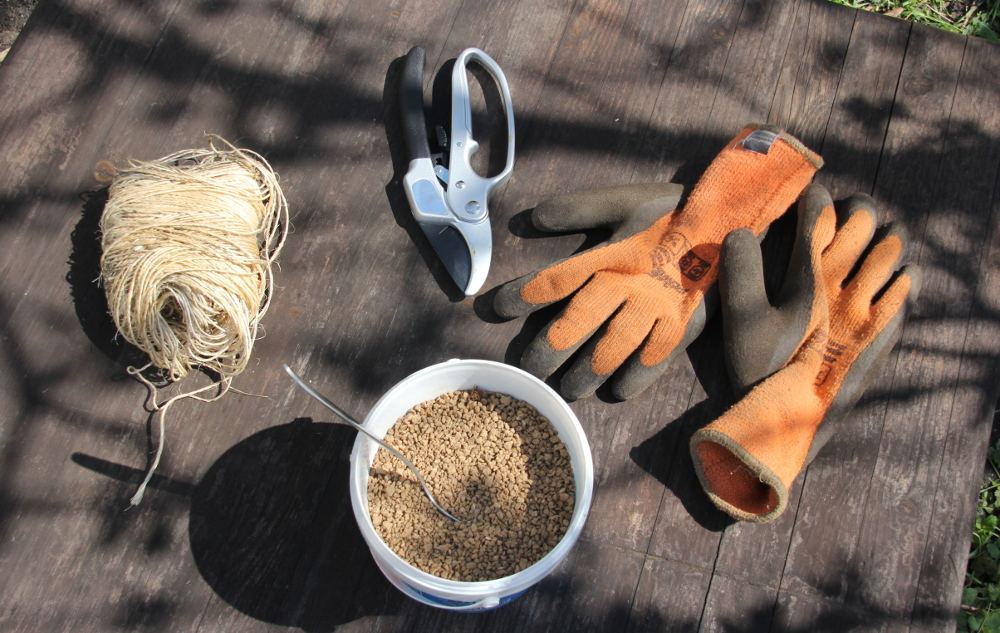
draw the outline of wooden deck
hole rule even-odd
[[[1000,46],[814,0],[464,0],[152,0],[113,3],[90,0],[42,0],[0,72],[0,631],[448,631],[729,631],[952,630],[958,610],[976,496],[1000,381]],[[731,403],[714,320],[678,366],[633,402],[597,396],[572,404],[589,435],[597,471],[595,501],[583,536],[562,568],[513,603],[489,614],[459,615],[426,608],[398,593],[377,570],[351,515],[346,472],[354,432],[329,420],[280,370],[289,361],[335,401],[361,416],[387,388],[419,368],[454,357],[516,361],[543,318],[503,322],[492,313],[493,288],[573,251],[586,240],[582,234],[543,238],[527,228],[525,210],[555,193],[628,182],[695,181],[722,145],[748,120],[782,125],[826,158],[818,179],[841,197],[858,190],[873,194],[885,216],[908,225],[925,278],[920,301],[878,382],[794,488],[790,509],[772,525],[734,525],[712,508],[693,475],[686,439]],[[127,509],[149,449],[143,387],[125,376],[130,352],[117,341],[96,280],[99,254],[96,229],[103,199],[93,170],[100,160],[151,159],[203,143],[208,131],[265,154],[279,173],[293,212],[294,231],[281,258],[276,297],[249,369],[235,386],[268,399],[229,395],[214,405],[183,401],[169,417],[165,458],[141,507]],[[518,129],[515,174],[492,202],[494,263],[482,296],[463,300],[413,221],[398,181],[405,166],[395,98],[401,58],[414,43],[427,47],[429,72],[470,45],[484,49],[501,64],[511,85]]]

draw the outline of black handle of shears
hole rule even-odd
[[[402,119],[404,140],[411,160],[419,158],[430,158],[430,152],[426,128],[423,92],[423,76],[425,61],[425,50],[419,46],[415,46],[407,54],[402,75],[399,102]]]

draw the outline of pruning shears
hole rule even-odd
[[[451,276],[466,296],[473,296],[482,286],[488,273],[492,250],[492,241],[487,202],[492,191],[507,182],[513,170],[514,158],[514,120],[510,93],[503,71],[493,59],[477,48],[466,48],[457,58],[451,71],[450,100],[450,129],[446,130],[443,124],[434,125],[433,136],[437,151],[432,153],[425,116],[423,90],[425,50],[417,45],[407,54],[402,77],[400,99],[404,137],[410,160],[403,184],[413,214]],[[472,117],[466,68],[470,62],[475,62],[487,70],[495,81],[502,98],[508,134],[506,164],[500,173],[491,177],[479,176],[472,167],[471,157],[480,148],[472,133]]]

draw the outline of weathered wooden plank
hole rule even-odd
[[[767,117],[767,123],[786,130],[816,152],[822,152],[835,100],[841,93],[847,55],[854,28],[854,13],[842,6],[823,0],[810,0],[798,6],[791,28],[791,36],[781,64],[781,71]]]
[[[632,633],[643,631],[696,631],[702,615],[703,603],[695,598],[706,595],[711,578],[710,571],[671,561],[647,558],[642,571],[642,580],[637,591],[629,618],[627,632]]]
[[[415,0],[225,4],[165,3],[107,13],[95,4],[44,2],[0,76],[6,100],[0,106],[0,328],[0,566],[19,571],[0,578],[0,621],[6,629],[395,630],[646,630],[664,628],[835,628],[846,621],[888,629],[947,627],[956,604],[971,497],[985,442],[985,411],[996,395],[997,139],[995,46],[953,38],[918,28],[906,44],[907,24],[808,0],[797,3],[713,2],[608,4]],[[904,219],[914,228],[930,283],[901,348],[848,424],[810,468],[784,525],[732,526],[707,502],[691,471],[686,438],[731,402],[714,322],[679,366],[633,403],[594,398],[572,404],[594,442],[599,491],[585,538],[558,572],[506,608],[476,617],[452,615],[417,605],[392,588],[373,564],[349,513],[344,470],[352,436],[342,427],[291,419],[317,412],[280,374],[280,362],[294,360],[324,392],[359,415],[392,384],[415,369],[458,355],[513,360],[539,321],[491,323],[488,294],[459,302],[393,186],[402,165],[392,92],[399,57],[415,42],[428,47],[428,71],[469,44],[487,49],[508,72],[518,112],[518,170],[494,203],[495,268],[486,288],[572,252],[580,235],[525,240],[521,211],[557,191],[630,181],[671,180],[692,183],[744,118],[766,118],[821,146],[829,167],[819,176],[841,196],[855,189],[873,191],[889,217]],[[185,402],[173,409],[161,472],[140,509],[125,512],[147,446],[141,387],[121,379],[125,350],[111,341],[94,284],[97,203],[78,200],[98,159],[150,158],[199,143],[212,130],[265,153],[279,171],[296,215],[265,337],[239,387],[272,400],[231,396],[213,405]]]
[[[136,562],[156,559],[177,542],[181,534],[173,500],[153,504],[149,521],[121,515],[125,505],[110,503],[100,495],[105,482],[97,482],[69,460],[71,451],[106,445],[127,447],[141,455],[146,446],[141,434],[145,417],[135,400],[128,404],[113,397],[123,389],[106,377],[119,371],[81,335],[70,294],[77,290],[71,267],[68,290],[66,272],[70,249],[82,246],[72,233],[84,204],[75,195],[84,189],[73,177],[78,166],[71,158],[89,122],[101,125],[114,116],[112,111],[97,108],[105,94],[88,86],[93,53],[105,55],[118,30],[130,30],[147,20],[128,10],[116,14],[109,29],[89,29],[91,21],[73,18],[70,8],[52,4],[42,9],[35,21],[47,22],[28,33],[49,35],[39,45],[39,63],[4,94],[18,96],[3,113],[5,143],[10,150],[2,165],[4,236],[10,240],[3,249],[4,373],[17,381],[3,390],[2,530],[4,543],[19,542],[20,548],[3,547],[5,569],[19,569],[23,575],[5,575],[3,583],[12,626],[24,630],[64,627],[68,630],[84,630],[94,621],[119,621],[145,566],[141,563],[130,570],[117,567],[118,558],[107,553],[125,541],[125,556]],[[73,382],[84,392],[98,373],[106,379],[97,391],[105,396],[105,402],[82,404],[71,396]],[[175,578],[194,575],[192,567],[181,563],[164,567],[164,576]],[[127,78],[109,78],[104,87],[111,89],[127,87]],[[135,51],[123,51],[122,63],[135,62]],[[74,546],[52,535],[72,535]],[[156,603],[167,610],[174,603],[166,598]],[[119,579],[116,585],[101,585],[102,578]]]
[[[740,0],[720,0],[689,3],[681,22],[674,47],[662,53],[659,63],[666,66],[663,82],[658,92],[650,127],[643,141],[640,158],[632,175],[632,182],[649,182],[672,181],[692,186],[724,143],[738,131],[730,128],[741,125],[746,121],[715,127],[709,126],[709,117],[718,94],[727,88],[724,68],[730,56],[736,32],[745,3]]]
[[[824,169],[817,174],[816,181],[828,188],[835,199],[842,199],[857,191],[868,193],[872,192],[896,93],[910,26],[908,22],[889,19],[864,11],[858,11],[837,90],[835,104],[829,120],[828,131],[819,149],[826,162]]]
[[[715,508],[705,494],[696,476],[688,445],[692,434],[718,417],[733,401],[721,352],[721,326],[716,320],[708,324],[705,334],[694,342],[688,352],[693,362],[696,379],[687,410],[654,436],[642,442],[631,454],[633,459],[657,478],[667,489],[662,495],[648,549],[649,554],[707,569],[714,567],[722,530],[731,523],[730,519]]]
[[[530,183],[533,197],[524,201],[521,208],[529,208],[542,199],[559,193],[627,182],[637,146],[645,129],[663,71],[656,63],[658,51],[671,43],[674,17],[682,7],[635,2],[623,3],[595,2],[572,14],[548,71],[537,108],[537,120],[529,120],[524,127],[525,138],[520,165],[524,174],[531,174]],[[559,168],[552,168],[553,159],[560,160]],[[561,151],[552,155],[554,147]]]
[[[767,119],[782,70],[782,61],[788,51],[800,2],[766,3],[747,2],[743,5],[725,64],[721,71],[720,91],[712,105],[711,113],[706,123],[706,128],[716,134],[722,132],[727,141],[745,123],[763,121]],[[703,158],[711,160],[718,151],[714,146],[703,148],[711,153]]]
[[[866,610],[861,609],[855,610],[834,599],[825,600],[820,598],[781,592],[774,612],[771,630],[786,631],[846,632],[877,631],[883,633],[898,632],[902,633],[911,630],[905,621],[905,614],[897,613],[888,613],[874,609]]]
[[[627,181],[636,149],[647,127],[657,87],[662,78],[663,68],[653,62],[662,51],[670,51],[684,3],[665,5],[635,3],[619,8],[608,8],[571,23],[569,31],[579,34],[561,47],[557,58],[566,61],[595,56],[592,46],[618,51],[609,67],[595,66],[584,69],[585,79],[579,79],[580,69],[567,69],[568,76],[546,94],[551,99],[564,99],[565,81],[581,87],[563,107],[572,108],[566,119],[576,125],[587,125],[608,138],[609,155],[595,154],[594,173],[590,178],[609,179],[603,184],[621,184]],[[645,395],[632,403],[596,404],[594,411],[601,420],[595,432],[588,435],[595,454],[596,487],[592,509],[585,532],[587,538],[641,551],[645,550],[651,524],[662,490],[657,482],[642,471],[629,459],[628,452],[636,437],[648,435],[659,422],[653,400],[656,395]],[[569,153],[563,155],[563,163],[548,167],[546,171],[566,171],[569,178],[577,178],[579,160]],[[607,32],[608,41],[587,39],[578,35],[590,31]],[[653,487],[652,497],[636,488]],[[614,121],[606,119],[617,112]],[[556,134],[570,134],[568,129]],[[562,165],[576,165],[567,170]],[[555,108],[545,107],[548,113]]]
[[[760,11],[748,7],[741,13],[720,82],[721,88],[713,103],[708,122],[710,129],[717,129],[720,121],[727,120],[737,128],[734,117],[756,117],[762,121],[770,105],[763,95],[773,95],[782,76],[780,60],[800,54],[786,35],[791,32],[799,3],[786,3],[781,8],[775,7]],[[690,536],[682,543],[676,541],[679,524],[688,521],[679,512],[676,501],[665,494],[651,545],[650,553],[672,559],[677,555],[684,556],[678,559],[692,564],[716,566],[726,558],[725,551],[719,549],[719,529],[726,525],[716,510],[707,510],[707,499],[701,502],[702,517],[694,519],[704,527],[713,526],[714,530],[698,530],[697,547],[691,547]],[[717,335],[715,345],[706,345],[706,352],[711,358],[702,360],[714,370],[698,372],[707,391],[710,384],[715,392],[708,398],[712,402],[696,417],[685,421],[686,428],[674,441],[678,447],[674,457],[675,471],[669,474],[672,485],[689,492],[677,496],[695,497],[700,492],[687,449],[688,440],[695,429],[708,423],[732,402]],[[783,34],[779,37],[759,38],[760,29]],[[743,562],[734,566],[751,573],[759,568],[755,565],[745,567]],[[735,551],[750,552],[755,550],[751,547],[737,546]],[[737,95],[747,99],[746,103],[739,105]],[[710,591],[708,602],[715,604]],[[769,583],[777,587],[777,579]],[[665,545],[670,550],[661,550]]]
[[[1000,337],[998,277],[1000,270],[998,221],[1000,205],[1000,116],[989,104],[1000,100],[1000,87],[987,79],[1000,75],[1000,61],[995,54],[997,47],[971,37],[965,48],[955,100],[952,110],[934,198],[939,208],[950,215],[960,234],[947,242],[954,247],[953,255],[971,259],[961,277],[970,295],[965,305],[969,307],[955,389],[956,402],[946,423],[947,441],[940,451],[940,470],[935,481],[926,544],[917,582],[913,622],[915,626],[942,629],[952,626],[960,603],[969,547],[958,535],[969,534],[975,511],[979,472],[977,465],[984,462],[995,406],[1000,390],[1000,371],[994,349]],[[936,229],[928,238],[942,239]]]
[[[873,384],[837,433],[815,460],[800,483],[803,496],[798,508],[795,529],[782,579],[782,588],[809,594],[820,591],[825,596],[842,598],[859,571],[851,565],[867,492],[867,478],[861,474],[870,471],[875,460],[885,407],[882,394],[890,393],[895,354],[887,361],[887,367]],[[856,190],[871,192],[901,65],[909,24],[858,11],[837,94],[836,101],[822,148],[827,163],[816,179],[829,187],[833,196],[842,197]]]
[[[651,52],[670,47],[677,6],[636,3],[632,6],[609,4],[572,15],[538,98],[537,116],[525,122],[525,141],[519,155],[518,170],[536,176],[529,180],[513,178],[503,199],[510,211],[533,205],[554,192],[626,182],[638,137],[648,120],[654,94],[649,88],[658,85],[663,70],[650,62]],[[594,453],[598,484],[593,508],[586,530],[587,538],[621,543],[627,547],[635,547],[634,538],[641,538],[643,550],[647,536],[633,521],[621,522],[617,504],[636,505],[632,494],[621,494],[637,480],[649,479],[626,459],[631,425],[649,425],[649,403],[644,401],[614,405],[594,399],[572,405],[583,422]],[[505,266],[504,260],[537,258],[539,267],[570,254],[569,239],[579,243],[577,236],[514,243],[506,253],[498,252],[498,266]],[[539,327],[527,321],[520,336],[522,341],[534,335]],[[603,50],[616,50],[616,56],[606,58],[598,53]],[[593,59],[593,63],[581,67],[579,59]],[[526,273],[530,268],[523,265],[514,274]],[[615,461],[609,469],[606,458]],[[626,443],[614,449],[616,441]],[[605,500],[614,507],[604,508]]]
[[[788,27],[793,33],[788,43],[775,89],[768,122],[789,130],[807,145],[818,150],[823,138],[828,135],[827,125],[842,76],[843,66],[853,25],[853,14],[831,4],[807,1],[800,3]],[[791,487],[788,510],[774,522],[762,525],[737,524],[727,528],[721,540],[715,571],[753,584],[775,588],[779,586],[799,503],[800,477]],[[794,235],[790,221],[785,227],[775,227],[774,234],[765,246],[769,262],[774,268],[783,269],[789,253],[788,247]],[[731,609],[738,609],[739,605],[723,602],[719,605]],[[780,251],[785,257],[776,257]]]
[[[90,573],[110,577],[122,577],[122,567],[142,570],[130,577],[126,574],[127,582],[119,593],[123,599],[102,608],[107,601],[104,595],[106,588],[100,589],[100,585],[92,584],[98,590],[93,601],[90,596],[81,596],[77,603],[77,609],[69,614],[80,622],[115,621],[126,623],[158,622],[157,618],[182,619],[199,616],[197,610],[193,613],[188,612],[188,608],[200,604],[204,604],[211,595],[211,591],[207,594],[203,593],[204,585],[199,583],[193,585],[201,595],[201,600],[196,596],[188,596],[186,600],[179,600],[176,594],[184,592],[183,588],[190,583],[191,578],[197,578],[197,572],[188,565],[169,564],[147,565],[145,561],[148,555],[140,549],[127,548],[107,558],[103,575],[98,569],[89,569]],[[217,428],[214,437],[214,443],[197,440],[172,444],[176,450],[168,450],[161,472],[183,474],[186,469],[186,464],[194,463],[195,468],[205,468],[213,461],[209,459],[200,459],[232,443],[228,437],[238,437],[247,431],[240,424],[222,425],[230,435],[219,434]],[[139,514],[142,518],[132,521],[115,520],[113,524],[124,524],[115,529],[120,533],[129,526],[130,539],[134,542],[142,542],[144,538],[156,540],[158,534],[174,534],[180,531],[174,529],[174,505],[155,498],[157,494],[154,489],[149,495]],[[124,504],[113,502],[114,499],[122,500],[128,493],[117,485],[113,491],[98,492],[93,502],[108,506],[105,510],[101,510],[97,517],[97,525],[92,513],[76,512],[69,515],[70,526],[61,528],[86,540],[87,535],[92,534],[100,527],[101,514],[108,514],[112,517],[124,509]],[[31,448],[41,454],[61,455],[64,459],[68,457],[63,447],[72,446],[74,442],[61,438],[59,434],[46,433],[46,426],[35,415],[31,424],[45,439],[32,445]],[[267,411],[268,406],[256,409],[252,406],[245,409],[235,406],[229,409],[231,420],[251,420],[257,423],[273,424],[273,411]],[[122,447],[125,454],[140,455],[145,447],[145,441],[131,446],[118,442],[111,445],[106,437],[103,441],[99,439],[88,447],[92,454],[105,455],[116,453],[112,447],[116,445]],[[82,580],[88,576],[81,577],[79,573],[61,573],[58,568],[50,565],[43,573],[39,572],[38,578],[48,577],[53,572],[70,582]],[[52,483],[51,476],[38,476],[23,467],[15,471],[19,479],[41,483],[47,479]],[[53,497],[68,489],[75,489],[82,499],[87,499],[88,491],[79,487],[71,478],[68,486],[53,487]],[[98,410],[102,408],[79,402],[86,392],[69,392],[60,395],[68,395],[67,400],[77,406]],[[64,165],[61,157],[56,157],[60,159],[48,163],[49,174],[69,180],[65,175],[66,171],[57,169]],[[41,271],[43,277],[59,279],[63,274],[62,263],[65,257],[60,257],[55,271],[50,267]],[[138,403],[141,399],[136,400],[134,395],[130,399],[119,398],[116,404],[122,409],[127,410],[131,409],[135,415]],[[34,335],[29,332],[27,338],[32,345],[51,345],[58,342],[49,337]],[[90,158],[73,157],[75,162],[70,163],[78,172],[80,164],[95,162],[94,154],[102,156],[90,147]],[[107,489],[102,480],[94,478],[92,473],[84,473],[83,479],[91,483],[91,489]],[[186,403],[175,408],[173,412],[180,420],[186,416],[193,417],[192,412],[186,409]],[[33,556],[37,553],[30,545],[30,541],[19,534],[21,542],[29,541],[21,552],[24,556]],[[68,475],[80,477],[82,472],[79,467],[69,463],[67,458]],[[35,212],[31,219],[41,221],[55,212],[50,204],[45,215]],[[160,144],[144,157],[156,156],[177,147],[164,149]],[[30,315],[14,314],[18,324],[31,323]],[[37,614],[29,621],[29,628],[33,628],[46,619]],[[236,90],[250,90],[255,87],[250,85],[243,86],[240,80],[235,80],[232,87]],[[65,292],[60,283],[45,284],[54,292],[61,294]],[[133,128],[123,125],[134,137],[140,137],[134,131],[142,126],[143,117],[139,116],[140,123]],[[52,180],[36,179],[32,185],[43,189]],[[94,104],[71,103],[70,105],[83,106],[83,110],[89,112],[92,108],[102,112],[102,108],[93,108]],[[60,238],[65,240],[69,229],[65,229],[61,234],[53,234],[57,245]],[[12,459],[5,463],[12,470],[19,467],[18,460]],[[42,245],[38,243],[23,242],[22,246],[37,249]],[[30,277],[23,275],[12,275],[12,279],[30,281]],[[164,525],[164,520],[157,516],[166,512],[172,519]],[[226,618],[231,618],[233,613],[230,606],[225,606]],[[205,447],[203,454],[189,454],[198,447]],[[43,353],[38,357],[52,360],[62,360]],[[79,154],[87,155],[78,142],[75,151]],[[135,430],[141,430],[142,426],[138,420],[133,420]],[[58,252],[62,250],[59,246],[53,245],[48,252]],[[79,342],[73,340],[71,350],[79,349]],[[74,335],[77,331],[74,327],[63,328]],[[173,458],[179,454],[184,457],[179,463]],[[175,606],[179,604],[184,606],[180,613]],[[139,110],[149,104],[139,102]],[[47,443],[54,447],[48,450],[43,447]],[[116,99],[117,95],[112,91],[109,98]],[[16,492],[7,486],[8,495]],[[208,113],[206,120],[214,120],[212,115]],[[113,388],[121,393],[121,384]],[[38,326],[45,326],[44,321],[38,321]],[[51,607],[48,614],[43,611],[42,615],[52,615]],[[41,177],[48,178],[47,174],[41,173]],[[64,617],[59,612],[54,617]],[[75,201],[70,208],[77,208]],[[37,530],[40,539],[43,532]],[[81,624],[75,630],[83,630]],[[70,560],[71,564],[82,562]],[[90,394],[100,399],[99,394]],[[137,513],[134,510],[131,516],[135,517]],[[25,321],[24,316],[29,316],[29,320]],[[30,529],[32,524],[24,524]],[[69,239],[62,243],[69,244]],[[73,312],[69,310],[70,319]],[[10,393],[17,392],[13,388]],[[8,444],[8,449],[14,445]],[[106,386],[102,391],[107,392]],[[39,393],[45,392],[40,388]],[[64,215],[59,217],[73,217]],[[92,482],[99,482],[96,486]],[[136,482],[132,481],[130,487]],[[136,394],[141,393],[141,388]],[[66,593],[74,593],[70,590]],[[7,455],[13,457],[11,453]]]
[[[755,585],[723,575],[713,574],[699,630],[704,632],[723,631],[768,631],[772,625],[776,588]]]
[[[968,220],[943,208],[936,190],[942,185],[940,156],[946,145],[942,131],[947,128],[954,101],[957,80],[966,40],[947,36],[916,25],[912,28],[900,80],[902,90],[897,96],[875,185],[875,198],[887,215],[907,222],[918,241],[917,259],[925,273],[921,297],[904,330],[881,433],[878,457],[870,474],[857,474],[870,480],[863,521],[859,526],[855,555],[851,563],[860,574],[848,588],[845,600],[849,605],[875,605],[887,612],[909,613],[912,608],[932,510],[927,492],[935,487],[948,434],[947,421],[956,405],[955,382],[959,374],[965,332],[945,325],[968,317],[971,288],[954,278],[953,257],[937,251],[938,240],[945,239],[949,248],[975,252],[959,233]]]
[[[660,498],[646,552],[653,555],[711,570],[717,553],[719,532],[727,523],[704,495],[696,479],[687,444],[692,433],[718,415],[732,399],[720,354],[718,323],[710,322],[708,329],[688,350],[691,367],[683,361],[656,385],[660,431],[635,438],[630,457],[669,490],[660,493],[653,484],[646,492],[652,499]],[[713,105],[728,81],[723,69],[731,53],[744,3],[734,2],[698,3],[691,4],[678,31],[677,42],[666,60],[667,69],[650,128],[643,146],[643,157],[633,175],[633,182],[671,180],[693,184],[711,158],[705,159],[707,152],[717,152],[736,130],[720,130],[706,127]],[[702,605],[703,597],[691,595],[692,605]]]
[[[962,444],[961,435],[947,429],[950,418],[968,419],[968,413],[956,410],[945,414],[950,405],[938,399],[954,397],[954,381],[959,372],[958,359],[947,360],[955,347],[958,356],[964,343],[947,335],[936,322],[945,316],[937,305],[945,291],[949,300],[968,306],[967,292],[948,283],[943,291],[938,264],[931,262],[921,304],[935,306],[918,310],[916,339],[904,339],[898,359],[890,358],[890,373],[885,371],[872,390],[866,412],[848,423],[864,425],[858,439],[835,438],[826,458],[819,459],[810,471],[804,495],[821,494],[825,503],[835,490],[846,512],[836,513],[821,508],[802,516],[782,586],[844,600],[855,608],[905,623],[909,623],[912,591],[921,591],[932,606],[912,614],[914,627],[939,629],[952,627],[964,570],[965,543],[973,494],[955,496],[954,481],[963,480],[974,486],[977,457],[970,457],[965,449],[965,475],[938,474],[943,445]],[[935,98],[950,105],[960,53],[941,49],[927,51],[927,34],[916,33],[902,78],[905,96],[892,109],[901,114],[896,131],[907,130],[913,137],[899,153],[908,153],[908,160],[899,159],[890,151],[884,161],[890,165],[906,164],[918,174],[880,171],[879,181],[887,183],[908,218],[915,218],[911,208],[932,208],[928,216],[961,225],[969,223],[944,202],[968,186],[958,179],[935,174],[940,163],[936,158],[918,159],[939,137],[935,130],[955,123],[941,123],[942,109],[946,116],[950,108],[920,101],[918,97]],[[916,490],[948,480],[955,512],[950,515],[955,523],[964,521],[966,526],[951,525],[950,563],[934,565],[927,573],[936,579],[916,590],[917,575],[923,570],[924,542],[941,557],[944,553],[920,532],[932,510]],[[869,491],[873,471],[879,479],[875,490],[893,489],[891,500],[880,496],[872,503]],[[947,238],[964,251],[962,257],[980,259],[969,239]],[[819,549],[811,556],[799,550],[799,539],[817,542]],[[872,448],[881,434],[883,439],[878,465]],[[891,467],[884,461],[887,441],[893,442]],[[918,346],[931,347],[917,366]],[[925,241],[939,241],[935,231],[926,233]],[[891,582],[896,589],[891,594],[880,588]],[[909,198],[906,187],[918,189],[921,193]],[[886,440],[883,426],[892,430],[893,440]],[[936,188],[928,203],[926,196],[928,185]],[[985,434],[970,440],[985,446]],[[906,105],[911,102],[915,112],[927,113],[917,117]],[[891,474],[879,473],[880,468],[891,468]],[[918,476],[936,483],[913,481]],[[931,407],[939,413],[922,412]]]
[[[400,333],[381,338],[377,335],[395,320],[397,311],[412,309],[412,304],[386,306],[368,292],[419,261],[405,233],[386,220],[391,217],[383,202],[381,187],[391,178],[391,162],[383,141],[385,106],[378,98],[391,60],[409,49],[404,34],[418,38],[431,32],[432,23],[448,20],[456,5],[408,3],[402,10],[378,13],[387,23],[371,22],[369,8],[360,2],[330,20],[319,19],[317,28],[327,36],[309,57],[325,79],[310,78],[307,74],[277,92],[276,98],[294,104],[305,102],[301,110],[291,109],[307,141],[299,149],[285,137],[286,146],[271,149],[291,165],[288,189],[303,197],[298,206],[306,211],[304,228],[315,239],[289,243],[293,253],[282,270],[290,274],[281,282],[294,289],[285,299],[277,296],[274,308],[293,316],[292,328],[271,331],[270,342],[278,353],[272,356],[267,346],[259,350],[262,359],[272,358],[271,366],[298,357],[322,389],[359,414],[390,384],[407,373],[398,363],[380,363],[382,343],[400,343]],[[280,591],[285,601],[273,606],[275,616],[264,619],[280,623],[303,622],[326,628],[359,618],[387,613],[378,608],[368,611],[371,599],[385,598],[390,606],[402,597],[385,583],[355,532],[352,539],[323,538],[324,548],[339,541],[345,547],[333,549],[333,557],[316,557],[314,566],[307,550],[293,558],[302,566],[293,571],[292,587],[303,592]],[[266,383],[276,383],[290,412],[310,410],[312,403],[296,397],[272,370],[261,375]],[[378,55],[365,59],[363,64],[352,63],[350,50],[363,50],[366,40],[387,42]],[[266,607],[270,597],[267,584],[242,591],[243,601]],[[355,574],[361,574],[377,591],[352,599]],[[215,603],[208,613],[224,621],[232,615],[227,603]],[[338,556],[362,556],[352,565],[326,567]],[[354,315],[345,309],[352,301],[364,308]],[[353,262],[365,275],[346,274]],[[349,517],[339,530],[357,529]],[[340,323],[337,335],[330,337],[329,325]],[[345,476],[330,484],[345,490]],[[358,86],[345,95],[339,86]],[[322,526],[322,512],[310,519]],[[309,292],[316,288],[331,288],[331,292]],[[297,350],[289,359],[288,349]]]

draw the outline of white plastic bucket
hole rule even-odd
[[[472,612],[489,610],[508,603],[552,572],[567,556],[582,531],[592,501],[594,470],[591,452],[584,431],[574,413],[560,396],[543,382],[520,369],[500,363],[482,360],[451,360],[418,371],[397,384],[378,400],[362,424],[379,437],[383,437],[399,418],[415,405],[449,392],[474,388],[507,394],[530,404],[550,421],[567,448],[574,474],[576,491],[575,506],[566,534],[550,552],[528,568],[507,577],[481,582],[466,582],[443,579],[419,570],[402,559],[383,542],[376,532],[368,512],[367,493],[369,470],[378,446],[364,435],[358,433],[351,456],[350,491],[353,510],[361,532],[382,572],[403,593],[424,604],[453,611]]]

